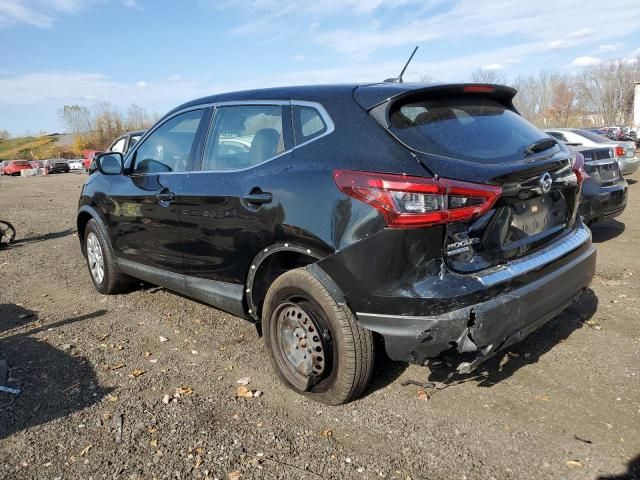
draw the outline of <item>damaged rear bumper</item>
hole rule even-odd
[[[363,327],[378,333],[383,336],[388,356],[394,360],[421,364],[447,350],[454,349],[461,353],[470,354],[473,360],[459,364],[458,370],[462,373],[469,371],[498,351],[518,342],[566,308],[590,283],[595,272],[596,250],[589,240],[565,259],[555,268],[545,268],[545,273],[534,280],[488,300],[445,313],[428,316],[408,316],[357,312],[356,316]]]

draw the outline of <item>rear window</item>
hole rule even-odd
[[[593,132],[586,130],[575,129],[577,130],[572,130],[572,132],[590,140],[597,143],[609,143],[612,141],[608,138]]]
[[[522,159],[525,155],[525,149],[534,142],[548,136],[520,116],[497,102],[486,98],[466,96],[401,104],[393,107],[390,113],[391,132],[400,140],[411,148],[421,152],[440,156],[486,164],[501,163]]]

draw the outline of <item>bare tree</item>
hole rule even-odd
[[[10,139],[11,137],[10,133],[5,129],[1,130],[0,131],[0,141]]]
[[[157,114],[149,115],[145,109],[134,104],[129,107],[126,116],[115,106],[107,102],[100,102],[89,108],[77,105],[65,105],[59,112],[62,121],[67,129],[67,132],[75,135],[74,144],[74,149],[78,154],[87,149],[103,150],[116,138],[127,131],[146,129],[154,123],[158,116]]]
[[[126,119],[125,123],[128,130],[141,130],[149,128],[154,122],[153,119],[145,109],[133,103],[129,108],[127,112]]]
[[[598,118],[603,125],[618,125],[630,123],[633,112],[634,81],[640,80],[640,67],[637,62],[631,62],[623,60],[617,60],[585,69],[578,80],[579,95],[581,100]]]
[[[91,113],[88,108],[78,105],[64,105],[64,107],[57,112],[68,133],[77,134],[85,134],[91,132],[92,124]]]
[[[571,80],[564,76],[555,76],[550,85],[551,102],[545,111],[545,116],[555,127],[566,127],[573,123],[576,115],[575,101],[576,95],[575,90],[575,86]]]
[[[499,84],[507,84],[506,76],[502,73],[496,70],[482,69],[478,69],[471,73],[471,81],[474,83]]]
[[[519,77],[514,80],[513,85],[518,91],[514,99],[514,104],[523,116],[533,123],[541,127],[550,126],[562,127],[567,126],[581,126],[585,121],[585,110],[578,93],[575,77],[556,73],[541,72],[536,76]]]
[[[429,74],[422,74],[419,79],[419,82],[422,83],[433,83],[437,81],[437,80],[433,75]]]

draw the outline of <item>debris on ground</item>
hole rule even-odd
[[[121,443],[122,441],[123,428],[124,418],[123,414],[115,414],[112,420],[112,426],[115,431],[115,443]]]
[[[239,398],[257,398],[262,396],[263,392],[259,390],[253,390],[249,389],[245,386],[240,386],[236,389],[236,393],[235,395],[236,399]]]
[[[167,394],[163,395],[162,400],[162,404],[176,403],[181,397],[193,394],[193,388],[186,386],[182,386],[175,389],[172,394]]]
[[[422,389],[421,389],[417,391],[417,397],[418,399],[423,401],[427,401],[430,399],[430,395],[429,394],[426,390]]]

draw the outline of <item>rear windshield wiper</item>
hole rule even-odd
[[[525,156],[527,156],[536,153],[541,152],[550,148],[557,144],[558,140],[552,137],[547,138],[543,138],[536,141],[529,145],[525,150]]]

